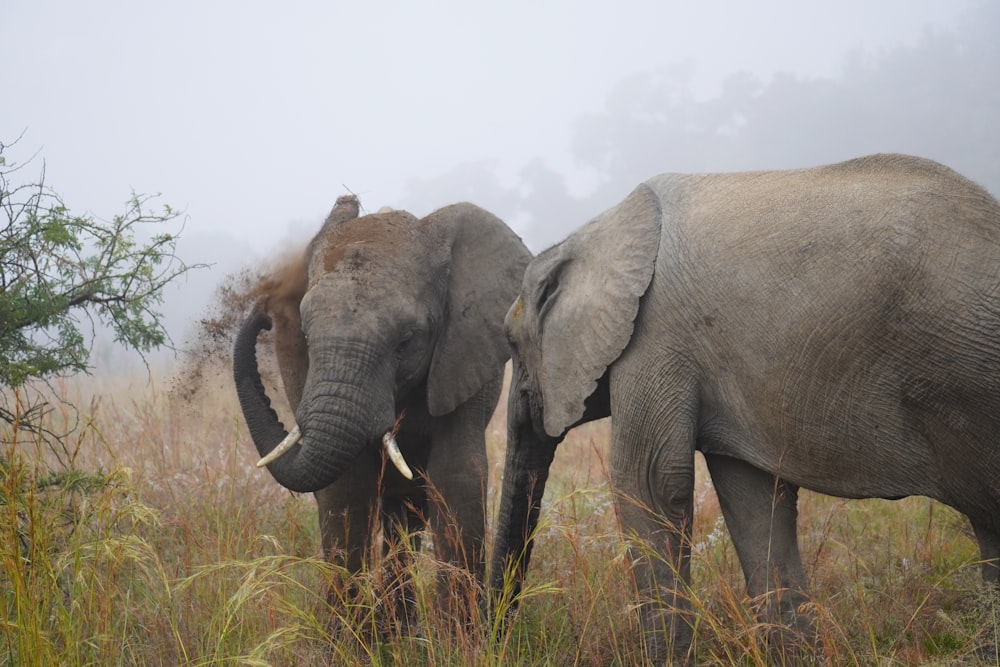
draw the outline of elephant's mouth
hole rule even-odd
[[[404,410],[397,418],[392,428],[384,433],[381,439],[384,448],[389,459],[400,473],[408,480],[413,480],[413,473],[404,458],[395,437],[405,412]],[[262,468],[272,463],[286,454],[296,445],[300,442],[302,436],[299,426],[295,425],[284,439],[270,452],[259,460],[255,466]]]

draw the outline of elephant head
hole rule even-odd
[[[506,315],[505,329],[512,348],[512,378],[508,396],[508,444],[502,496],[492,568],[492,586],[496,595],[504,588],[504,579],[513,573],[515,578],[507,593],[516,594],[531,551],[531,536],[537,523],[542,495],[556,447],[570,427],[610,415],[607,370],[629,344],[640,301],[650,283],[660,241],[660,209],[658,200],[646,184],[641,186],[619,205],[594,219],[564,242],[541,253],[527,266],[520,293]],[[572,332],[572,344],[567,344],[566,332]]]
[[[335,482],[366,448],[377,448],[394,426],[403,398],[424,395],[426,412],[432,417],[450,413],[499,376],[509,355],[502,333],[502,320],[530,255],[520,240],[499,218],[469,203],[446,206],[420,220],[405,211],[386,211],[358,218],[358,201],[342,197],[300,261],[300,269],[285,280],[282,295],[262,299],[243,325],[234,348],[234,375],[241,406],[256,448],[278,483],[296,492],[314,492]],[[275,323],[275,344],[288,399],[295,413],[296,427],[287,432],[270,406],[260,381],[254,347],[259,331]],[[281,457],[270,456],[283,441]]]

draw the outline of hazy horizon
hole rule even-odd
[[[213,270],[197,272],[168,293],[164,311],[171,334],[179,344],[225,273],[312,234],[338,195],[355,191],[368,211],[388,205],[421,214],[458,200],[469,199],[504,217],[536,253],[619,199],[640,180],[661,172],[807,166],[879,151],[909,152],[941,160],[1000,195],[1000,138],[995,121],[1000,111],[1000,47],[994,45],[1000,10],[986,1],[768,2],[668,3],[632,0],[610,7],[598,2],[509,3],[486,7],[457,2],[405,3],[217,3],[34,2],[10,0],[0,7],[0,60],[6,63],[0,143],[23,136],[7,159],[32,161],[22,174],[41,172],[72,210],[110,219],[133,191],[163,194],[160,200],[186,212],[179,252],[187,262],[214,262]]]

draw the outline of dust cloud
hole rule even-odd
[[[215,391],[235,391],[232,386],[232,351],[237,333],[250,313],[258,307],[271,315],[278,326],[285,324],[295,315],[306,285],[305,245],[286,251],[268,268],[244,267],[227,275],[217,286],[212,298],[197,321],[193,332],[183,348],[179,365],[170,382],[170,396],[192,406],[204,402]],[[263,330],[258,340],[258,360],[262,381],[270,396],[284,395],[274,351],[273,332]]]

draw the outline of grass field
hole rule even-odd
[[[521,608],[513,627],[496,644],[481,641],[486,629],[448,630],[435,621],[433,561],[429,553],[417,553],[414,566],[423,623],[420,636],[379,643],[368,640],[377,587],[361,577],[368,602],[354,611],[360,621],[339,635],[357,639],[331,645],[326,583],[342,575],[320,559],[313,498],[290,494],[253,466],[255,458],[225,368],[207,376],[197,393],[180,390],[165,373],[107,380],[83,378],[58,384],[55,392],[79,409],[56,403],[44,422],[54,432],[72,431],[54,448],[37,435],[14,426],[3,430],[0,487],[0,594],[0,665],[289,665],[358,664],[391,665],[629,665],[642,663],[625,549],[618,535],[605,466],[609,429],[603,422],[574,432],[558,452]],[[979,611],[978,554],[965,519],[948,508],[920,497],[899,501],[847,501],[803,493],[799,538],[812,589],[827,665],[885,665],[976,664],[971,650],[995,622]],[[703,466],[699,462],[691,597],[697,612],[695,643],[698,664],[768,665],[763,629],[750,614],[739,566]],[[503,460],[504,429],[502,407],[489,428],[491,522]]]

